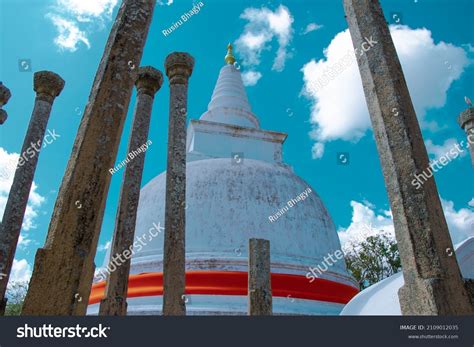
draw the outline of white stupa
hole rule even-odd
[[[325,256],[332,255],[341,247],[334,224],[318,194],[282,160],[282,146],[287,136],[285,133],[262,130],[256,115],[252,113],[239,70],[233,66],[235,61],[230,44],[226,64],[221,70],[207,111],[197,120],[190,120],[187,136],[186,236],[186,314],[247,314],[247,287],[248,239],[253,238],[270,239],[273,301],[273,314],[339,314],[343,307],[358,291],[357,283],[348,275],[343,259],[337,262],[311,283],[306,276],[309,268],[323,264]],[[158,236],[152,238],[132,258],[128,295],[128,314],[160,314],[162,305],[163,234],[162,230]],[[166,176],[164,171],[148,183],[141,191],[136,227],[136,238],[147,234],[157,226],[164,226]],[[88,314],[96,314],[105,284],[101,282],[93,285]]]

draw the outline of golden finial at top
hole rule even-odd
[[[235,62],[236,61],[234,56],[233,55],[233,48],[231,43],[230,42],[227,46],[228,52],[227,50],[227,55],[225,56],[225,60],[226,64],[233,65]]]

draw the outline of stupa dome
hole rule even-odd
[[[270,241],[273,302],[273,314],[339,314],[343,307],[358,291],[356,282],[349,276],[343,259],[332,263],[317,279],[309,281],[309,268],[325,264],[325,257],[340,252],[340,244],[334,224],[319,195],[282,160],[282,146],[287,136],[283,133],[261,130],[257,118],[251,111],[239,71],[232,64],[222,67],[208,110],[197,120],[192,120],[188,128],[187,142],[186,197],[186,314],[247,314],[247,300],[248,243],[250,238],[262,238]],[[128,297],[128,314],[161,314],[166,173],[163,172],[148,183],[141,191],[134,240],[142,236],[144,243],[132,258]],[[94,284],[89,309],[90,314],[96,314],[104,283]]]

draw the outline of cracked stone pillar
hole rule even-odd
[[[474,166],[474,107],[470,106],[469,108],[465,110],[460,114],[458,118],[458,122],[462,129],[466,132],[467,138],[468,143],[471,156],[472,165]]]
[[[37,251],[33,273],[22,311],[22,315],[85,315],[95,268],[94,261],[111,175],[108,170],[114,166],[125,118],[127,113],[136,73],[133,68],[139,65],[152,17],[155,0],[123,0],[107,41],[77,135],[55,205],[45,245]]]
[[[170,89],[170,101],[166,182],[164,257],[163,264],[163,315],[186,315],[185,298],[185,203],[186,179],[186,128],[188,81],[194,66],[194,59],[188,53],[174,52],[167,56],[165,63],[166,73],[169,79]]]
[[[2,109],[3,106],[9,102],[7,101],[11,98],[11,93],[9,89],[0,82],[0,125],[1,125],[7,120],[8,116],[6,111]]]
[[[473,307],[462,279],[456,258],[453,254],[453,246],[441,205],[435,181],[432,176],[423,185],[415,187],[415,176],[429,169],[429,161],[415,112],[397,54],[379,2],[375,0],[344,0],[344,7],[354,47],[360,51],[364,41],[371,41],[371,48],[362,54],[356,54],[367,103],[393,215],[396,236],[401,258],[405,283],[399,292],[401,310],[404,315],[450,315],[473,314]]]
[[[4,274],[0,279],[0,313],[3,314],[6,302],[5,298],[5,294],[19,237],[35,172],[52,107],[55,99],[61,92],[65,83],[63,79],[58,75],[52,72],[46,71],[43,71],[34,73],[34,90],[36,94],[34,107],[30,121],[20,154],[13,181],[5,208],[1,225],[0,226],[0,274]]]
[[[163,80],[163,74],[152,67],[141,67],[138,71],[138,76],[135,83],[137,90],[137,97],[131,134],[127,153],[132,153],[135,157],[126,165],[120,196],[111,251],[110,255],[121,254],[125,260],[108,276],[104,299],[100,303],[99,315],[127,315],[127,297],[130,266],[135,229],[137,210],[140,194],[140,188],[145,159],[145,152],[136,151],[147,142],[152,108],[155,94],[161,87]]]
[[[250,239],[249,244],[248,282],[248,311],[249,315],[272,315],[272,300],[271,277],[270,254],[270,243],[268,240],[260,239]]]

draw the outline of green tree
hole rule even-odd
[[[11,316],[15,316],[20,315],[23,303],[27,292],[28,286],[27,282],[19,281],[17,282],[13,282],[8,286],[7,295],[6,295],[8,299],[7,304],[5,310],[5,315]]]
[[[351,244],[345,248],[345,258],[348,269],[353,276],[359,283],[361,289],[364,289],[400,271],[401,265],[399,253],[396,241],[385,234],[379,234],[374,236],[370,236],[358,244]]]

